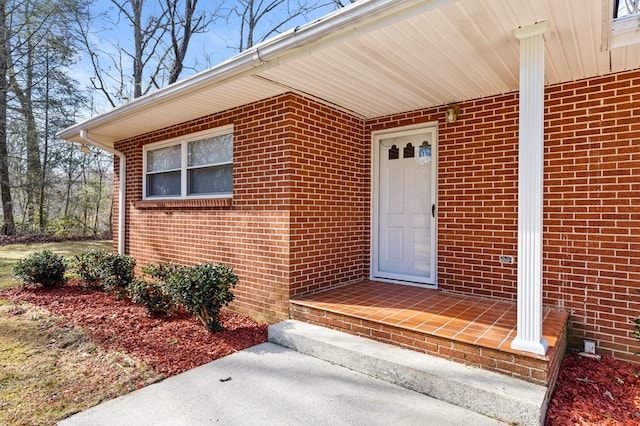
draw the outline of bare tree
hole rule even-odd
[[[7,144],[7,124],[8,84],[7,80],[8,68],[7,59],[9,51],[7,20],[7,0],[0,0],[0,188],[3,216],[2,235],[11,235],[15,234],[15,226],[13,204],[11,190]]]
[[[218,5],[208,3],[209,10],[199,10],[198,0],[110,0],[117,13],[117,20],[110,22],[115,27],[121,27],[126,24],[132,31],[131,44],[115,41],[111,53],[93,43],[91,35],[92,22],[109,19],[104,15],[91,16],[88,10],[76,17],[81,34],[81,40],[92,64],[94,76],[91,80],[92,88],[102,93],[109,104],[113,107],[178,80],[184,68],[184,63],[193,34],[205,32],[217,13]]]
[[[333,0],[334,3],[337,8],[341,8],[354,3],[358,1],[359,0],[349,0],[345,1],[341,0]]]
[[[143,15],[145,0],[129,0],[123,1],[111,0],[118,10],[120,15],[130,24],[133,30],[133,51],[123,48],[122,51],[133,62],[133,97],[136,98],[141,96],[149,90],[151,84],[147,84],[143,91],[143,73],[145,68],[156,54],[163,37],[167,30],[166,19],[167,15],[167,11],[163,9],[158,16],[150,15],[143,21]],[[158,75],[158,70],[152,72],[152,77]]]
[[[92,89],[102,94],[111,107],[115,107],[124,100],[128,100],[123,95],[126,90],[127,82],[124,76],[124,69],[121,65],[122,61],[122,56],[120,55],[116,58],[106,54],[91,42],[93,22],[104,19],[105,13],[92,15],[90,7],[81,9],[77,9],[74,17],[77,30],[78,36],[85,52],[87,54],[93,68],[94,74],[90,81]],[[107,65],[103,64],[107,61]]]
[[[33,18],[36,13],[34,4],[28,0],[23,3],[23,7],[14,11],[14,14],[21,14],[19,18],[23,28],[14,35],[14,46],[8,56],[9,68],[10,89],[16,96],[20,104],[20,113],[24,120],[24,137],[26,149],[26,212],[29,223],[34,223],[35,203],[38,192],[38,186],[41,182],[42,167],[40,159],[40,150],[33,104],[33,90],[35,83],[34,78],[36,54],[36,38],[35,33],[42,23]],[[21,58],[13,58],[14,54]]]
[[[9,102],[8,107],[18,113],[12,117],[15,138],[24,144],[25,172],[22,186],[24,193],[22,208],[22,225],[27,231],[37,226],[41,232],[45,230],[47,220],[45,188],[47,184],[47,170],[49,166],[51,128],[51,105],[60,106],[59,102],[51,96],[61,85],[72,86],[60,69],[68,65],[74,53],[69,27],[68,12],[78,6],[77,0],[60,0],[55,2],[38,0],[15,1],[12,6],[11,35],[9,39],[9,52],[6,57],[8,73],[9,91],[15,98]]]
[[[176,82],[179,78],[183,70],[189,44],[194,34],[204,32],[218,14],[218,9],[210,11],[208,15],[203,12],[196,13],[198,0],[184,0],[182,15],[178,9],[179,3],[172,0],[165,0],[165,10],[167,11],[170,41],[170,51],[172,54],[172,63],[170,67],[168,84]]]
[[[293,21],[297,19],[308,21],[308,16],[313,12],[334,4],[335,0],[313,0],[309,1],[293,0],[237,0],[229,10],[227,19],[231,21],[234,16],[240,19],[239,30],[239,38],[237,44],[233,47],[239,51],[245,50],[281,32]]]

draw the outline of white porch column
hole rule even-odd
[[[549,345],[542,337],[542,248],[543,168],[544,108],[544,42],[543,33],[548,29],[548,22],[541,22],[534,25],[514,30],[514,34],[520,41],[519,125],[518,227],[517,290],[517,335],[511,344],[511,348],[544,355]]]

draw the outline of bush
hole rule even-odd
[[[165,280],[165,290],[177,304],[184,306],[187,311],[198,318],[209,331],[219,331],[223,329],[219,321],[219,312],[222,307],[227,305],[235,298],[231,290],[237,284],[237,277],[229,267],[222,264],[214,265],[206,263],[191,267],[187,267],[170,264],[162,265],[151,265],[146,269],[152,276]]]
[[[83,251],[74,257],[74,261],[71,269],[76,273],[88,288],[103,290],[102,282],[106,276],[106,271],[107,258],[110,253],[102,249],[96,249]]]
[[[175,311],[177,307],[173,299],[166,291],[163,284],[156,281],[147,281],[142,278],[136,278],[128,286],[128,293],[134,303],[141,304],[145,307],[149,316],[165,316],[169,315]]]
[[[129,284],[133,281],[134,277],[135,260],[129,256],[110,252],[102,249],[84,251],[75,256],[73,270],[84,282],[87,287],[115,293],[119,297],[124,295]]]
[[[18,260],[13,269],[13,275],[25,285],[30,284],[40,284],[44,287],[49,288],[64,284],[66,280],[64,276],[66,269],[66,264],[63,257],[54,253],[49,250],[45,250],[31,254],[26,258]]]
[[[133,258],[127,255],[122,255],[115,253],[110,253],[107,259],[107,276],[103,279],[103,284],[105,291],[114,293],[119,297],[125,296],[127,293],[127,287],[131,284],[135,277],[134,270],[136,262]]]
[[[175,273],[182,267],[179,265],[168,263],[161,264],[149,263],[148,265],[142,268],[142,272],[154,278],[162,281],[166,281],[167,276]]]

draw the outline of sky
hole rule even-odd
[[[209,68],[234,56],[238,51],[229,46],[237,45],[239,35],[239,21],[236,17],[228,21],[223,18],[219,18],[211,24],[207,32],[194,35],[191,41],[185,63],[185,67],[179,79],[183,79]],[[115,25],[104,21],[96,21],[93,26],[91,39],[93,43],[106,53],[101,58],[101,67],[107,69],[115,69],[111,66],[107,55],[118,57],[118,45],[130,50],[132,35],[128,22],[121,21]],[[93,70],[86,52],[81,52],[76,65],[72,70],[73,77],[80,83],[81,87],[90,87],[90,80],[93,76]],[[86,119],[93,115],[110,110],[111,106],[101,94],[96,94],[92,100],[93,109],[84,113],[82,119]],[[96,15],[105,11],[113,21],[117,15],[116,10],[111,0],[96,0],[91,7],[92,13]],[[329,4],[324,7],[313,12],[307,16],[309,22],[336,10],[334,4]],[[287,24],[282,30],[285,31],[305,23],[305,19],[300,18]],[[210,0],[200,0],[198,6],[212,4]],[[236,4],[234,0],[226,0],[226,8]],[[283,13],[272,15],[271,20],[278,20]],[[145,0],[150,8],[154,4],[154,0]]]

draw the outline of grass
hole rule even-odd
[[[0,424],[51,425],[62,418],[160,379],[159,374],[133,358],[121,353],[108,353],[96,347],[86,336],[83,331],[62,318],[52,316],[48,311],[26,303],[17,304],[0,300]]]
[[[46,249],[51,250],[56,253],[63,255],[66,259],[70,259],[75,255],[84,250],[97,249],[101,249],[112,250],[112,241],[77,241],[29,244],[17,244],[4,246],[0,246],[0,290],[21,284],[12,278],[12,268],[16,261],[27,256],[32,253]]]
[[[54,316],[45,310],[27,303],[15,303],[0,299],[0,424],[50,425],[67,416],[160,379],[159,374],[142,363],[122,353],[104,351],[94,345],[81,329],[62,318]],[[21,284],[12,278],[12,267],[17,260],[37,251],[48,249],[60,254],[69,259],[83,250],[103,248],[109,250],[113,247],[111,241],[74,241],[68,242],[8,245],[0,247],[0,290]]]

